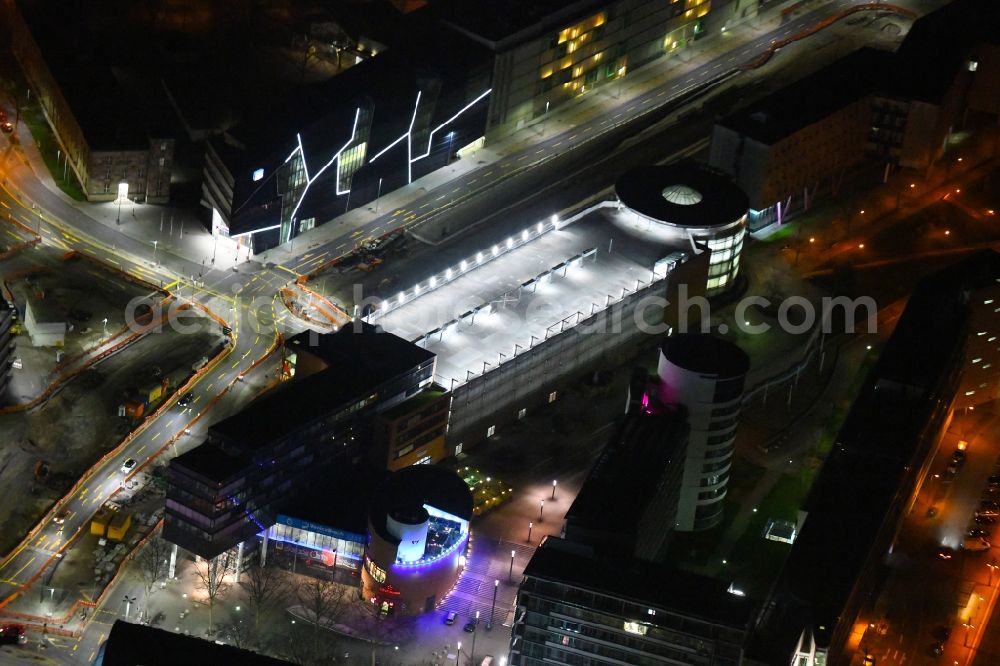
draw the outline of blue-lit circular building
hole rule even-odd
[[[748,197],[730,178],[706,165],[691,161],[683,161],[667,165],[642,166],[627,171],[616,181],[615,190],[622,207],[647,224],[654,225],[685,244],[692,242],[706,246],[710,253],[706,295],[720,294],[733,286],[738,272],[749,207]]]
[[[369,538],[362,569],[362,594],[366,600],[379,606],[383,613],[416,614],[433,610],[454,585],[460,573],[468,545],[469,525],[473,509],[473,496],[467,484],[452,471],[434,466],[416,465],[396,472],[384,480],[375,491],[369,514]]]

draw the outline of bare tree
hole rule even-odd
[[[148,615],[149,600],[157,582],[168,573],[168,561],[170,548],[169,544],[157,535],[152,535],[146,545],[134,558],[134,576],[141,582],[144,591],[143,606],[143,615]]]
[[[312,579],[300,584],[296,589],[296,596],[306,615],[306,619],[312,623],[311,638],[311,651],[316,653],[320,650],[326,636],[324,626],[340,621],[351,606],[351,594],[344,587],[330,581],[318,579]]]
[[[209,618],[208,627],[208,633],[211,634],[213,630],[213,610],[216,600],[224,596],[229,590],[229,584],[225,579],[227,574],[232,573],[232,568],[226,553],[211,559],[206,560],[204,565],[196,566],[195,571],[197,589],[205,591],[208,601]]]
[[[285,595],[288,587],[283,573],[276,569],[264,566],[258,563],[245,570],[245,578],[239,584],[247,594],[247,603],[253,614],[253,626],[255,630],[259,630],[259,626],[261,611]]]
[[[257,634],[256,629],[248,622],[244,622],[242,619],[236,618],[223,628],[220,633],[229,640],[232,645],[241,649],[246,649],[252,646]]]

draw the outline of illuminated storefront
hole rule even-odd
[[[432,611],[452,588],[461,572],[469,542],[469,523],[472,513],[472,495],[464,481],[452,472],[441,468],[422,465],[404,469],[388,477],[376,492],[376,499],[369,514],[369,543],[364,555],[362,574],[362,593],[365,599],[379,606],[383,613],[413,614]]]
[[[302,573],[321,578],[345,581],[358,576],[362,561],[366,539],[364,535],[279,514],[278,522],[267,530],[268,561],[296,573]]]

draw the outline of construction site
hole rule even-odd
[[[194,308],[178,305],[169,294],[86,256],[40,246],[0,261],[5,280],[5,296],[17,312],[14,360],[6,407],[0,408],[0,435],[7,445],[0,450],[0,485],[27,500],[0,516],[0,552],[8,552],[88,468],[143,422],[143,418],[169,402],[175,391],[203,365],[222,350],[226,340],[217,324]],[[184,317],[183,331],[170,325],[170,318]]]

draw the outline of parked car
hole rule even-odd
[[[463,630],[468,633],[471,633],[475,631],[478,624],[478,618],[470,618],[468,622],[464,625]]]
[[[991,531],[983,528],[972,528],[967,533],[967,537],[972,538],[986,538],[988,539],[991,535]]]
[[[457,613],[453,611],[448,611],[445,617],[444,623],[449,626],[455,624],[457,617]]]
[[[0,644],[19,644],[24,645],[27,641],[27,637],[24,626],[15,624],[5,624],[0,626]]]
[[[14,124],[8,121],[5,121],[0,124],[0,129],[5,133],[13,133],[14,129]]]

